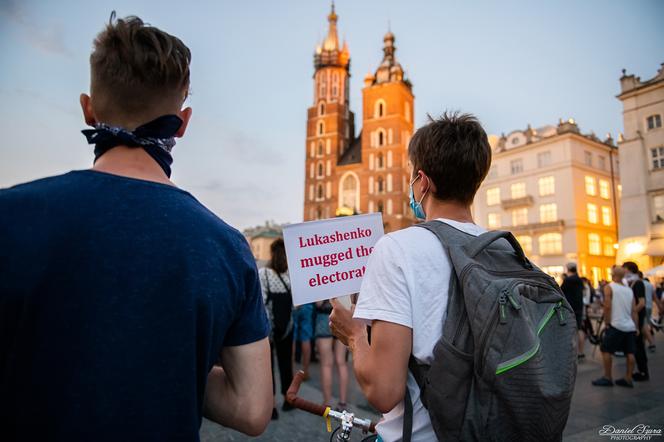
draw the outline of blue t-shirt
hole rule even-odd
[[[186,192],[172,186],[92,171],[76,171],[0,191],[0,440],[99,441],[198,440],[207,375],[224,347],[242,345],[263,339],[270,334],[255,263],[246,240]]]

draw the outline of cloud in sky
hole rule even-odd
[[[45,26],[39,26],[32,20],[21,6],[19,2],[15,0],[0,0],[0,16],[4,16],[8,20],[16,25],[20,30],[22,38],[33,47],[43,52],[63,56],[69,58],[73,58],[73,52],[66,45],[64,41],[64,32],[62,24],[54,22],[50,23]]]

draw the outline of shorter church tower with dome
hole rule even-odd
[[[361,110],[362,126],[356,131],[355,115],[350,109],[349,85],[350,77],[350,53],[347,43],[340,44],[337,29],[338,16],[333,5],[328,18],[328,31],[324,40],[316,47],[314,55],[314,86],[313,103],[308,109],[306,143],[304,221],[356,214],[382,212],[385,230],[392,231],[412,225],[414,221],[408,205],[409,179],[407,146],[413,132],[414,100],[412,85],[396,57],[395,35],[389,31],[383,38],[383,57],[375,72],[367,74],[364,79]]]

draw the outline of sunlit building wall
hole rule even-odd
[[[664,259],[664,73],[664,63],[655,77],[645,81],[633,75],[627,75],[624,70],[620,80],[621,92],[618,98],[623,103],[624,136],[619,140],[621,169],[624,177],[621,212],[619,260],[635,260],[643,270],[662,264]]]
[[[491,170],[479,189],[473,208],[475,222],[490,229],[503,229],[512,231],[531,260],[545,271],[555,277],[560,277],[567,262],[577,262],[580,273],[595,283],[602,279],[608,279],[610,269],[616,258],[619,199],[620,186],[617,150],[610,136],[602,141],[593,134],[582,134],[574,121],[570,119],[554,126],[514,131],[507,135],[490,137],[493,153]]]

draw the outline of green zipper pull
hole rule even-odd
[[[510,293],[507,296],[511,304],[514,309],[519,310],[521,309],[521,305],[517,302],[514,296]]]
[[[555,308],[557,312],[558,316],[559,323],[561,326],[566,324],[566,321],[563,309],[562,308],[560,301],[559,303],[557,303]]]
[[[504,294],[501,294],[499,300],[500,324],[504,324],[507,322],[506,319],[506,302],[507,304],[506,298]]]

